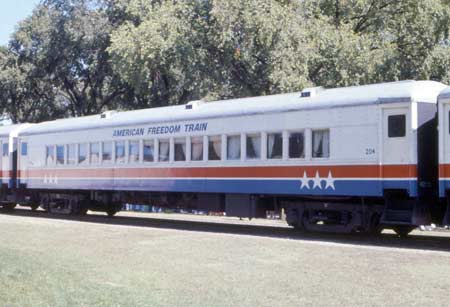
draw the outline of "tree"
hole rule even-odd
[[[64,101],[69,116],[78,116],[96,113],[108,108],[114,108],[119,105],[120,99],[128,90],[117,75],[113,73],[106,50],[110,43],[109,39],[112,27],[101,3],[93,1],[48,0],[36,8],[31,17],[20,23],[10,44],[12,50],[19,58],[21,62],[32,65],[45,82],[53,85],[57,90],[57,94],[60,100]]]
[[[55,91],[53,87],[39,76],[36,75],[32,65],[28,64],[22,64],[17,56],[5,48],[0,48],[0,106],[1,112],[11,119],[13,123],[28,122],[38,122],[51,119],[62,115],[63,111],[55,103]]]

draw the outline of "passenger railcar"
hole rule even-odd
[[[442,210],[435,201],[437,194],[437,153],[428,146],[437,136],[435,120],[437,95],[446,87],[442,84],[430,81],[405,81],[364,86],[332,89],[312,88],[299,93],[205,103],[197,100],[186,105],[125,112],[106,112],[100,115],[44,122],[24,129],[19,135],[18,146],[26,146],[27,152],[19,158],[19,186],[30,193],[29,199],[38,200],[42,206],[50,211],[83,213],[88,209],[107,211],[112,216],[125,201],[222,211],[232,216],[258,217],[275,208],[285,208],[288,223],[294,227],[328,231],[377,231],[382,227],[391,227],[401,234],[407,233],[413,226],[428,223],[433,219],[432,210]]]
[[[440,93],[438,100],[439,120],[438,132],[439,130],[439,196],[444,200],[447,209],[444,215],[444,220],[443,224],[450,225],[450,154],[450,87],[448,87]]]

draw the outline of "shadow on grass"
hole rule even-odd
[[[450,236],[437,236],[430,232],[425,235],[410,235],[407,239],[402,239],[393,234],[382,234],[376,237],[372,237],[364,234],[341,234],[300,232],[290,228],[277,227],[273,226],[249,225],[216,222],[152,218],[151,214],[140,217],[136,216],[117,216],[112,218],[101,215],[74,216],[68,215],[51,215],[43,211],[33,211],[26,209],[17,209],[12,211],[0,210],[0,214],[5,215],[17,216],[27,218],[35,218],[60,220],[111,225],[117,225],[137,227],[144,227],[185,231],[231,234],[260,237],[265,237],[316,242],[325,242],[339,244],[349,244],[363,246],[371,246],[435,251],[443,251],[450,252]]]

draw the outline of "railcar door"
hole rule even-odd
[[[383,154],[381,163],[384,165],[407,165],[410,161],[409,139],[408,132],[409,134],[410,121],[408,108],[390,108],[386,109],[383,109]]]

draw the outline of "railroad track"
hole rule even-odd
[[[189,219],[190,215],[186,215],[186,219],[180,220],[179,218],[171,219],[169,215],[163,218],[152,217],[152,214],[128,213],[126,216],[120,215],[113,218],[98,214],[89,214],[85,216],[57,215],[51,215],[43,211],[33,211],[26,209],[17,209],[13,211],[0,210],[0,215],[7,215],[18,216],[26,218],[37,218],[49,220],[62,220],[83,223],[94,223],[108,225],[117,225],[131,227],[143,227],[184,231],[204,232],[246,236],[254,236],[278,239],[299,240],[313,242],[319,242],[360,246],[395,248],[450,252],[450,232],[440,232],[436,231],[428,232],[423,232],[415,231],[407,239],[401,239],[392,232],[386,232],[376,237],[373,237],[361,234],[343,234],[298,232],[291,228],[273,225],[246,225],[242,223],[237,224],[232,222],[228,223],[225,218],[218,221],[194,221]]]

